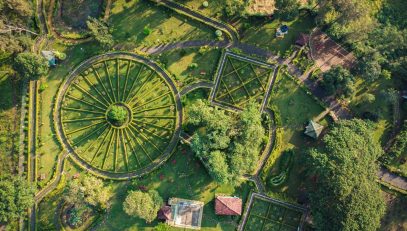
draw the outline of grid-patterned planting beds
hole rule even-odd
[[[292,231],[301,230],[302,224],[305,216],[304,215],[306,211],[304,208],[284,202],[280,201],[255,193],[253,193],[249,200],[249,204],[245,212],[241,226],[240,225],[239,230],[243,231]]]
[[[254,100],[261,104],[261,111],[264,107],[264,104],[267,100],[268,92],[270,91],[273,81],[275,66],[270,64],[261,62],[247,57],[228,52],[225,52],[220,61],[219,68],[215,77],[215,87],[211,93],[210,98],[213,104],[217,104],[234,109],[240,109],[244,108],[245,104],[252,100]]]

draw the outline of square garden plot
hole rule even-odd
[[[253,100],[261,104],[262,106],[259,110],[263,110],[263,106],[267,100],[273,81],[275,66],[270,64],[266,63],[247,57],[235,54],[227,51],[223,55],[220,61],[219,68],[215,77],[215,87],[212,91],[210,97],[210,101],[217,104],[234,109],[243,109],[249,101]]]
[[[242,220],[242,224],[240,226],[238,230],[241,231],[249,231],[253,230],[260,231],[293,231],[301,229],[306,209],[301,207],[284,202],[280,201],[255,193],[253,193],[250,198],[248,209],[246,210]]]

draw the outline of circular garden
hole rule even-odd
[[[64,145],[83,166],[99,173],[114,177],[115,174],[129,176],[137,176],[147,173],[165,161],[171,154],[179,138],[180,124],[182,117],[182,110],[178,92],[172,81],[165,72],[154,63],[136,55],[119,53],[115,54],[111,53],[96,57],[84,62],[72,73],[61,87],[56,106],[56,130]]]

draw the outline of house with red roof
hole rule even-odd
[[[242,201],[241,199],[237,197],[225,196],[216,196],[215,201],[215,213],[218,215],[241,215],[242,211]]]

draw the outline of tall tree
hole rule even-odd
[[[310,150],[307,156],[307,166],[311,174],[315,175],[317,180],[311,190],[310,196],[312,213],[317,230],[322,230],[326,231],[335,230],[376,230],[380,225],[380,220],[385,210],[385,204],[378,185],[375,181],[378,169],[377,159],[383,152],[379,144],[372,136],[372,127],[368,123],[360,120],[339,121],[323,139],[324,144],[322,148]]]
[[[123,208],[126,213],[131,216],[139,217],[145,220],[150,223],[156,218],[157,214],[163,203],[164,202],[156,190],[151,190],[147,192],[137,191],[130,191],[125,200],[123,204]]]
[[[276,14],[283,20],[286,21],[290,21],[294,19],[298,16],[300,4],[298,0],[276,0],[276,6],[277,10]]]
[[[94,39],[98,42],[105,48],[107,49],[113,46],[114,42],[113,37],[110,32],[110,30],[108,26],[105,22],[99,20],[91,17],[90,16],[88,20],[86,23]]]
[[[24,52],[17,55],[14,61],[14,69],[18,71],[22,78],[34,80],[39,78],[43,75],[47,74],[49,69],[48,65],[48,61],[43,57],[40,55],[33,53],[28,52]]]
[[[15,221],[19,218],[26,216],[27,209],[33,206],[34,202],[34,197],[35,191],[34,187],[27,182],[27,180],[21,177],[13,176],[4,176],[4,175],[0,177],[0,222],[8,222]]]
[[[349,97],[353,92],[354,88],[354,78],[347,69],[344,68],[340,66],[336,66],[331,69],[323,74],[322,85],[328,95],[333,95],[341,98],[345,97]]]

